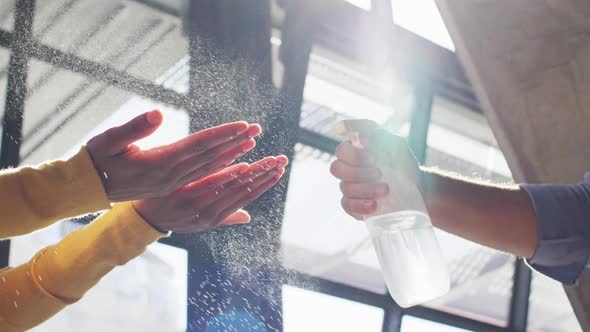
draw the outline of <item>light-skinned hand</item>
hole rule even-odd
[[[163,116],[159,110],[145,113],[118,127],[114,127],[91,139],[87,144],[87,148],[99,175],[102,179],[107,196],[111,202],[136,200],[167,195],[188,184],[203,178],[228,166],[255,146],[255,137],[261,133],[261,126],[240,121],[206,129],[186,137],[174,143],[143,151],[133,143],[152,134],[162,124]]]
[[[146,221],[160,231],[171,231],[177,233],[191,233],[207,231],[216,227],[248,223],[250,219],[250,215],[242,209],[276,184],[284,173],[288,160],[284,155],[274,157],[268,157],[252,164],[241,163],[226,168],[219,172],[185,186],[173,193],[164,197],[139,200],[132,202],[135,209]]]
[[[366,120],[349,122],[347,126],[354,126],[350,129],[359,132],[361,147],[357,147],[349,141],[345,141],[338,146],[336,152],[337,159],[331,164],[330,172],[337,178],[341,180],[340,189],[343,195],[341,205],[348,214],[359,220],[376,211],[378,199],[387,196],[390,191],[395,191],[396,187],[391,189],[382,177],[383,172],[376,165],[376,158],[382,166],[417,184],[421,172],[418,164],[405,139],[379,127],[376,123]]]

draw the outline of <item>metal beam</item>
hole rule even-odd
[[[260,123],[265,131],[265,135],[257,140],[257,149],[244,158],[247,162],[268,155],[275,155],[288,148],[291,141],[293,145],[297,137],[290,137],[286,125],[282,120],[287,118],[283,108],[277,101],[272,83],[270,5],[269,0],[193,0],[190,6],[185,24],[189,37],[190,66],[189,95],[194,104],[189,108],[192,130],[211,125],[240,119]],[[268,330],[282,331],[281,284],[265,277],[259,287],[268,291],[268,296],[261,295],[256,289],[251,289],[235,276],[227,272],[227,266],[218,260],[213,260],[206,256],[211,249],[192,241],[203,248],[190,248],[189,253],[189,288],[190,292],[205,291],[213,302],[206,308],[189,301],[188,325],[190,331],[201,331],[219,328],[216,315],[220,312],[247,311],[253,320],[264,322]],[[247,208],[253,216],[252,226],[247,228],[218,230],[219,234],[237,232],[245,242],[255,241],[264,247],[265,255],[275,257],[279,254],[280,231],[286,191],[284,186],[278,185]],[[217,275],[220,283],[233,285],[230,291],[221,289],[208,279],[208,275]],[[253,275],[266,275],[269,268],[265,265],[258,267]],[[247,255],[260,255],[260,253],[248,253],[240,248],[234,248],[234,252],[242,252]],[[270,209],[273,217],[261,222],[262,216],[267,216]],[[239,114],[235,112],[238,108],[252,111]],[[247,330],[254,327],[247,324],[241,328]],[[248,310],[251,305],[262,310]],[[270,101],[262,106],[258,100]]]
[[[114,69],[107,65],[81,58],[73,54],[61,51],[33,41],[30,55],[38,59],[53,65],[81,74],[85,75],[94,80],[108,84],[150,99],[160,101],[185,110],[190,104],[190,100],[184,95],[170,89],[165,88],[159,85],[133,76],[125,72]]]
[[[515,263],[515,269],[513,282],[512,295],[510,306],[508,325],[511,331],[520,332],[526,331],[528,318],[529,299],[532,279],[532,272],[526,265],[523,259],[518,258]]]
[[[427,320],[468,330],[482,332],[513,332],[508,328],[501,327],[475,320],[445,312],[421,306],[404,309],[404,314]]]
[[[392,305],[385,309],[384,313],[384,317],[382,327],[382,332],[398,332],[401,330],[401,326],[403,315],[403,309],[397,305]]]
[[[2,138],[0,154],[0,169],[19,166],[20,161],[20,147],[22,139],[22,127],[24,112],[27,84],[28,64],[34,14],[35,0],[18,0],[16,3],[14,32],[12,40],[7,83],[6,101],[2,125]],[[0,242],[0,268],[8,265],[10,244],[8,240]]]
[[[394,301],[388,295],[373,292],[344,284],[305,274],[294,270],[286,269],[277,274],[283,277],[282,283],[288,285],[317,292],[360,303],[380,308],[385,308]]]
[[[408,143],[414,154],[417,160],[420,164],[424,164],[426,159],[427,143],[428,132],[432,110],[433,101],[434,97],[431,83],[423,80],[421,83],[415,86],[414,97],[414,103],[411,115],[410,129],[408,139]]]

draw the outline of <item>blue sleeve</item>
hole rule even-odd
[[[575,284],[582,271],[589,264],[590,249],[590,173],[586,173],[584,182],[572,185],[528,184],[521,186],[529,195],[534,206],[537,220],[538,236],[538,244],[534,254],[527,262],[534,269],[562,283],[570,285]]]

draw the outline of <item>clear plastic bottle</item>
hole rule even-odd
[[[376,165],[382,173],[382,181],[388,183],[391,192],[385,197],[378,200],[378,206],[376,212],[365,217],[366,223],[381,266],[384,278],[390,294],[400,306],[407,307],[423,303],[448,293],[450,286],[449,274],[421,194],[414,184],[393,171],[379,156],[375,155]],[[341,124],[337,130],[349,137],[355,146],[360,146],[358,139],[358,134],[350,131],[352,126]]]

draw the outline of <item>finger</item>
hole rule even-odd
[[[204,209],[217,201],[224,200],[228,197],[230,199],[238,193],[242,191],[251,191],[260,181],[261,177],[263,182],[266,178],[274,176],[279,171],[276,167],[276,161],[274,159],[267,158],[250,166],[250,169],[246,172],[241,174],[232,181],[228,183],[209,190],[196,198],[198,201],[197,205]]]
[[[374,165],[374,158],[365,150],[361,148],[356,147],[349,141],[347,141],[342,143],[337,147],[336,152],[336,157],[340,160],[352,166],[370,166]]]
[[[182,162],[173,169],[172,173],[179,177],[179,184],[184,185],[191,183],[216,172],[220,167],[228,165],[255,147],[256,143],[253,139],[250,139],[238,147],[236,147],[213,159],[204,158],[200,155],[188,159]]]
[[[218,195],[218,197],[212,201],[210,205],[204,208],[217,214],[225,210],[230,206],[244,197],[249,196],[253,192],[259,187],[268,181],[275,178],[279,174],[279,170],[277,169],[266,172],[252,181],[253,182],[247,182],[238,187],[236,187],[231,190],[226,190],[223,195]],[[284,173],[284,169],[282,169]]]
[[[229,140],[225,142],[212,147],[200,153],[191,156],[190,158],[200,157],[206,159],[213,159],[235,148],[243,145],[249,142],[254,141],[252,132],[248,131],[243,132],[245,133],[240,134],[233,139]]]
[[[189,136],[177,142],[168,145],[159,149],[169,153],[172,160],[180,161],[186,159],[210,149],[218,145],[240,137],[242,133],[246,132],[248,136],[255,137],[262,131],[258,124],[248,125],[245,121],[240,121],[219,126],[203,130]]]
[[[163,118],[162,114],[158,109],[138,116],[126,123],[120,126],[112,128],[106,131],[101,135],[104,139],[104,146],[107,150],[108,153],[112,153],[114,154],[120,152],[133,143],[155,132],[162,122]]]
[[[234,180],[240,176],[240,174],[244,174],[250,171],[250,166],[246,163],[240,163],[226,168],[220,171],[206,177],[198,181],[190,183],[185,187],[187,191],[190,191],[190,194],[194,197],[196,197],[218,187],[219,187]]]
[[[373,167],[363,167],[365,168],[351,166],[339,160],[335,160],[331,165],[330,172],[337,178],[343,181],[350,182],[373,182],[379,180],[381,176],[381,172],[377,168]]]
[[[243,210],[238,210],[231,214],[222,221],[218,226],[226,226],[238,224],[244,224],[250,222],[251,218],[251,217],[248,212],[247,212]]]
[[[349,198],[360,199],[367,199],[372,200],[384,197],[388,194],[389,188],[387,184],[383,183],[363,183],[345,182],[341,182],[340,187],[341,191],[345,197]]]
[[[285,170],[286,169],[282,168],[273,176],[268,179],[260,185],[259,185],[250,192],[246,193],[230,204],[226,205],[225,209],[219,213],[219,218],[222,219],[226,218],[227,215],[231,215],[234,211],[238,210],[246,206],[251,203],[257,199],[263,194],[274,186],[281,178],[285,174]]]
[[[370,214],[376,211],[377,206],[377,202],[373,200],[355,199],[344,197],[341,202],[343,209],[349,214],[353,216],[358,219],[360,216]]]
[[[289,159],[284,155],[280,155],[276,157],[277,165],[277,167],[282,168],[288,165],[289,161]]]

